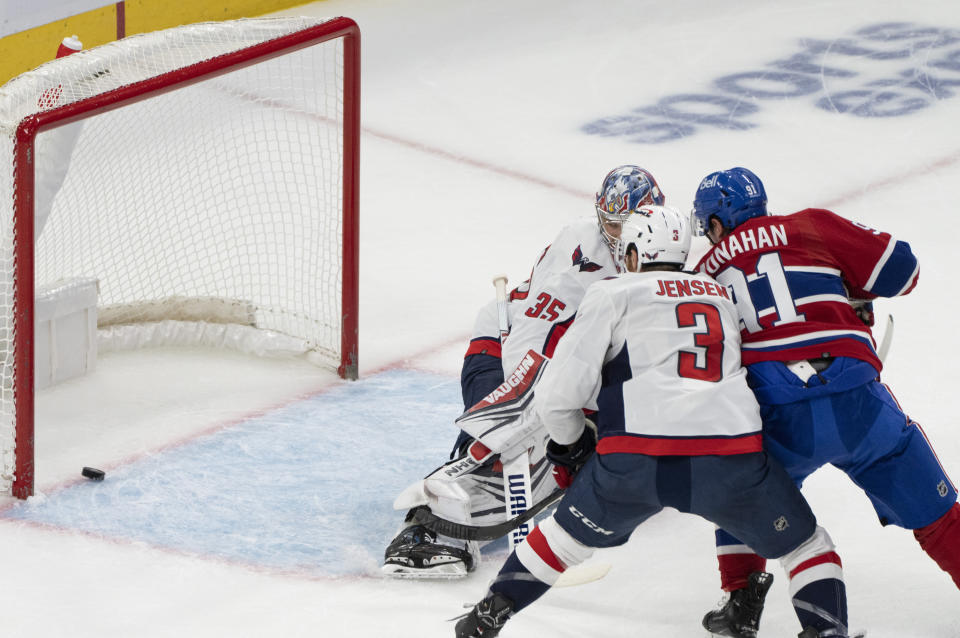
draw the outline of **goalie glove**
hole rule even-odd
[[[597,431],[596,426],[590,419],[585,419],[585,427],[579,439],[574,443],[567,445],[561,444],[551,439],[546,446],[546,457],[553,465],[553,477],[560,488],[565,489],[571,485],[575,476],[594,452],[597,442]]]

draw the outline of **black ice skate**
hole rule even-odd
[[[397,578],[428,579],[446,579],[463,577],[475,568],[475,560],[465,542],[451,539],[448,544],[437,537],[435,533],[420,525],[412,525],[403,529],[387,548],[382,569],[383,573]]]
[[[821,634],[813,627],[806,627],[798,636],[798,638],[821,638]],[[849,635],[849,638],[866,638],[866,631],[858,631]],[[838,634],[830,634],[835,638],[845,638],[845,636]]]
[[[513,611],[513,602],[501,594],[494,593],[476,604],[470,612],[459,620],[455,628],[457,638],[492,638],[498,635]]]
[[[747,587],[732,592],[723,606],[706,614],[701,622],[712,635],[736,638],[756,638],[757,633],[766,595],[773,581],[773,575],[766,572],[752,572],[748,578]]]

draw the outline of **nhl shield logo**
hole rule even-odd
[[[777,532],[783,532],[790,526],[785,516],[781,516],[774,521],[774,527]]]

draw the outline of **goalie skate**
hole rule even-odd
[[[464,577],[475,568],[479,551],[476,543],[460,541],[439,536],[421,525],[410,525],[402,530],[386,549],[383,565],[381,569],[384,574],[394,578],[415,579],[455,579]]]

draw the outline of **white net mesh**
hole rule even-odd
[[[3,162],[0,171],[0,199],[5,205],[0,217],[0,273],[4,273],[0,278],[0,491],[8,491],[12,482],[15,453],[15,442],[14,427],[15,411],[13,385],[14,358],[13,325],[13,233],[12,210],[5,207],[12,205],[14,189],[14,166],[12,162],[14,148],[13,139],[6,135],[0,135],[0,157],[11,158]]]
[[[215,326],[237,324],[261,339],[252,352],[279,341],[281,351],[306,353],[310,359],[336,366],[340,363],[343,211],[343,40],[339,38],[289,52],[41,133],[36,140],[36,286],[80,276],[99,279],[99,326],[106,331],[105,347],[123,343],[155,343],[161,325],[201,322]],[[323,20],[281,18],[198,24],[132,37],[58,60],[16,78],[0,89],[0,154],[6,158],[0,182],[0,354],[0,446],[3,466],[0,482],[10,480],[13,465],[12,324],[13,263],[14,131],[22,119],[38,111],[77,102],[321,24]],[[146,325],[142,338],[117,337],[117,330]],[[176,344],[197,331],[192,327],[169,339]]]

